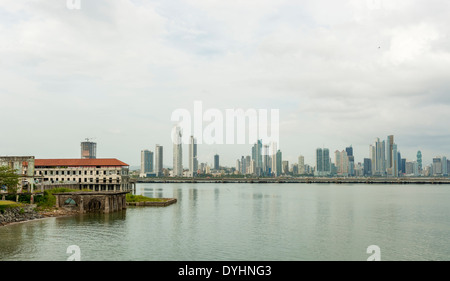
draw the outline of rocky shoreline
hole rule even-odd
[[[30,204],[22,204],[24,205],[4,209],[0,214],[0,227],[12,224],[24,222],[41,219],[52,217],[57,217],[68,216],[78,214],[78,211],[70,211],[59,209],[54,209],[42,211],[36,211],[36,205]]]

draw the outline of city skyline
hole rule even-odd
[[[198,153],[196,139],[191,135],[188,151],[188,167],[177,172],[175,166],[178,160],[174,160],[174,167],[166,166],[167,169],[172,170],[172,176],[196,176],[197,172],[201,173],[213,170],[231,169],[240,174],[252,174],[259,177],[270,177],[290,174],[291,175],[314,174],[314,176],[378,176],[397,177],[405,175],[419,176],[426,173],[447,176],[450,162],[445,155],[433,156],[429,165],[423,166],[422,151],[417,151],[416,158],[403,158],[397,144],[394,140],[394,135],[388,135],[385,141],[376,136],[374,143],[369,145],[368,157],[362,156],[363,161],[356,161],[352,144],[341,151],[337,149],[334,153],[334,160],[330,154],[330,149],[324,147],[316,149],[315,165],[307,164],[303,155],[298,155],[298,162],[291,162],[282,158],[282,152],[278,149],[276,143],[271,144],[272,151],[269,151],[269,145],[259,140],[251,146],[251,155],[242,155],[235,160],[235,165],[219,165],[219,154],[215,154],[213,161],[198,162]],[[181,134],[179,128],[175,127],[174,133],[179,137],[174,139],[179,143],[174,145],[174,151],[178,151],[178,158],[182,159],[182,153]]]

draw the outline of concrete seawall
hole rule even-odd
[[[147,206],[160,207],[164,207],[168,206],[177,202],[177,199],[173,198],[160,198],[162,199],[166,199],[166,201],[160,202],[153,202],[149,201],[141,202],[127,202],[127,205],[130,206]]]

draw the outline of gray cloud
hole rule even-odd
[[[300,1],[128,1],[82,0],[82,10],[68,10],[64,1],[22,1],[4,0],[0,5],[0,30],[3,39],[0,45],[0,109],[6,122],[1,126],[5,135],[15,138],[0,138],[0,154],[32,154],[38,157],[79,157],[79,141],[87,137],[97,137],[100,157],[116,157],[132,164],[139,164],[139,151],[144,148],[153,149],[156,143],[165,145],[166,163],[171,163],[170,114],[179,107],[193,111],[193,100],[201,100],[206,108],[280,108],[283,154],[293,162],[299,154],[307,155],[312,165],[314,148],[325,145],[334,150],[353,143],[359,161],[368,156],[368,146],[375,138],[395,134],[403,156],[414,157],[416,149],[422,148],[426,155],[441,154],[450,156],[449,140],[445,122],[449,119],[450,55],[448,1]],[[226,164],[233,165],[236,158],[250,153],[250,146],[202,147],[206,155],[221,153]],[[200,149],[200,161],[212,161],[211,157],[203,156]]]

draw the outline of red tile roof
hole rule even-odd
[[[130,166],[123,162],[116,159],[35,159],[35,167],[38,166],[69,166],[73,167],[80,166]]]

